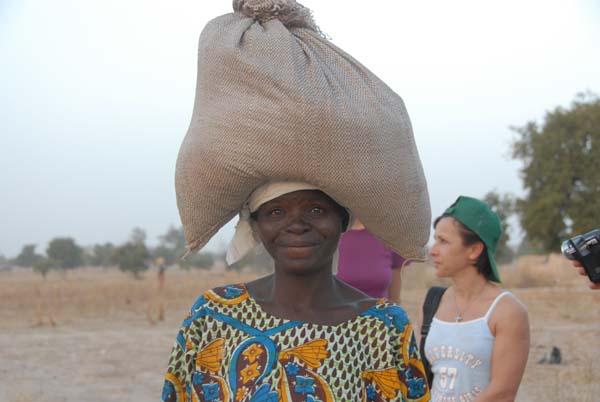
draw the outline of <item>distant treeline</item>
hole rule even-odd
[[[563,240],[596,228],[600,224],[600,99],[593,92],[578,94],[569,108],[558,107],[547,112],[542,123],[531,121],[520,127],[511,127],[517,135],[509,147],[511,157],[521,163],[520,176],[526,194],[521,198],[494,190],[482,197],[500,216],[505,231],[495,255],[500,262],[511,261],[516,255],[558,252]],[[206,268],[223,259],[223,254],[205,252],[189,255],[185,260],[180,259],[186,252],[183,230],[172,227],[161,237],[158,247],[148,248],[145,243],[146,237],[144,230],[134,229],[127,243],[115,246],[111,243],[100,244],[87,248],[82,248],[71,238],[58,238],[51,240],[46,249],[46,255],[37,254],[35,244],[25,245],[17,257],[8,259],[0,255],[0,267],[12,265],[32,267],[44,276],[51,268],[68,269],[82,265],[97,266],[116,266],[137,276],[147,268],[151,262],[169,265],[177,264],[186,268]],[[524,239],[515,251],[508,244],[511,231],[510,222],[517,222],[525,234]],[[236,265],[270,266],[271,262],[264,252],[250,256]],[[486,170],[486,166],[473,166],[474,175],[488,174],[490,184],[494,184],[494,172]],[[452,163],[452,157],[468,159],[468,155],[447,155],[448,163]],[[458,182],[469,181],[470,177],[453,178]],[[485,141],[486,132],[481,134],[481,141]]]
[[[224,261],[224,253],[207,252],[191,253],[185,256],[187,252],[185,240],[182,228],[170,227],[164,234],[159,236],[159,244],[155,247],[146,246],[146,234],[144,230],[139,228],[134,228],[129,238],[125,243],[118,245],[109,242],[88,247],[81,247],[74,238],[66,237],[54,238],[48,244],[44,255],[37,252],[35,244],[26,244],[15,258],[10,259],[0,256],[0,266],[7,267],[30,267],[45,277],[51,269],[66,270],[84,266],[99,267],[117,267],[123,271],[131,273],[134,277],[138,277],[152,265],[163,269],[169,266],[177,265],[185,269],[206,269],[211,267],[218,261]],[[254,254],[233,266],[238,269],[248,265],[260,265],[270,267],[270,259],[260,254]]]

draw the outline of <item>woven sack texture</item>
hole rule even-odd
[[[180,150],[176,168],[176,189],[178,206],[188,247],[193,251],[200,249],[226,223],[234,217],[253,190],[269,180],[288,180],[306,182],[317,186],[360,218],[372,233],[393,250],[406,258],[423,259],[429,236],[431,217],[427,186],[414,138],[410,120],[402,99],[370,71],[349,55],[334,45],[320,33],[307,9],[292,0],[234,0],[234,13],[221,16],[209,22],[200,35],[196,95],[191,123]]]

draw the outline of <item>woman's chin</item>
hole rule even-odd
[[[277,260],[276,269],[287,273],[302,275],[308,275],[322,271],[327,264],[321,263],[312,255],[303,256],[303,255],[294,254],[289,256],[281,256]]]
[[[448,276],[446,272],[441,267],[435,266],[435,273],[438,278],[444,278]]]
[[[304,260],[304,261],[308,260],[313,259],[315,255],[315,251],[319,246],[306,246],[304,247],[286,247],[280,250],[279,254],[280,258],[290,261],[300,260]]]

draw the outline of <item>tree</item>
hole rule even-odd
[[[38,273],[42,275],[44,279],[46,279],[48,272],[57,265],[55,261],[49,258],[42,258],[34,263],[32,267],[34,272]]]
[[[215,259],[214,253],[206,252],[201,253],[193,254],[188,255],[184,260],[178,261],[179,266],[185,269],[193,268],[206,269],[210,268],[214,265]]]
[[[56,238],[51,240],[47,248],[46,253],[48,257],[55,262],[58,268],[69,269],[75,268],[81,266],[83,262],[83,249],[77,245],[73,238]]]
[[[174,262],[180,263],[181,258],[186,254],[186,242],[182,228],[178,229],[172,226],[171,226],[164,235],[159,236],[159,244],[153,251],[153,255],[155,258],[159,257],[163,257],[167,266],[176,263]]]
[[[20,267],[32,267],[35,263],[43,258],[43,256],[35,252],[36,246],[35,244],[26,244],[22,249],[20,253],[14,260],[14,264]]]
[[[159,236],[159,245],[153,250],[152,254],[154,258],[163,257],[167,266],[176,263],[183,269],[195,268],[206,269],[212,267],[219,255],[210,252],[194,253],[190,253],[185,259],[181,259],[187,252],[185,236],[182,227],[178,228],[171,226],[164,235]]]
[[[130,236],[130,242],[134,243],[135,244],[145,244],[146,238],[147,238],[146,231],[138,227],[137,227],[132,230],[132,232]]]
[[[141,278],[140,273],[148,269],[147,261],[150,257],[150,254],[144,242],[146,236],[144,231],[138,228],[134,228],[130,237],[130,241],[125,244],[120,246],[115,249],[112,257],[112,261],[117,264],[120,270],[131,273],[136,279]]]
[[[138,279],[141,277],[140,273],[148,269],[147,261],[150,255],[145,245],[138,243],[129,242],[116,248],[113,255],[113,260],[118,266],[121,271],[128,272]]]
[[[97,244],[92,247],[91,253],[89,257],[89,261],[90,265],[97,267],[109,267],[112,263],[112,257],[114,253],[115,248],[113,244],[108,242],[104,244]]]
[[[590,93],[578,95],[569,109],[559,107],[547,113],[542,126],[530,121],[523,127],[513,129],[520,135],[512,144],[512,157],[522,162],[521,176],[527,193],[523,199],[517,200],[517,210],[523,227],[531,243],[538,245],[545,251],[558,251],[563,240],[577,234],[584,233],[596,227],[600,221],[600,129],[600,98]]]
[[[499,194],[496,190],[489,192],[484,196],[484,200],[499,217],[502,225],[502,229],[503,233],[498,243],[495,256],[496,260],[501,263],[505,263],[511,261],[514,257],[514,252],[508,244],[510,237],[510,225],[508,221],[515,211],[515,200],[513,196],[509,194]]]

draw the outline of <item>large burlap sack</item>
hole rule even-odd
[[[311,183],[320,188],[359,217],[374,235],[396,252],[408,258],[424,258],[431,219],[427,186],[415,143],[409,117],[402,99],[364,66],[322,36],[313,22],[309,11],[292,0],[234,0],[234,13],[219,17],[209,22],[200,36],[197,88],[191,124],[180,150],[176,170],[177,201],[188,246],[193,251],[200,249],[221,227],[236,215],[251,192],[263,183],[273,180],[287,180]]]

